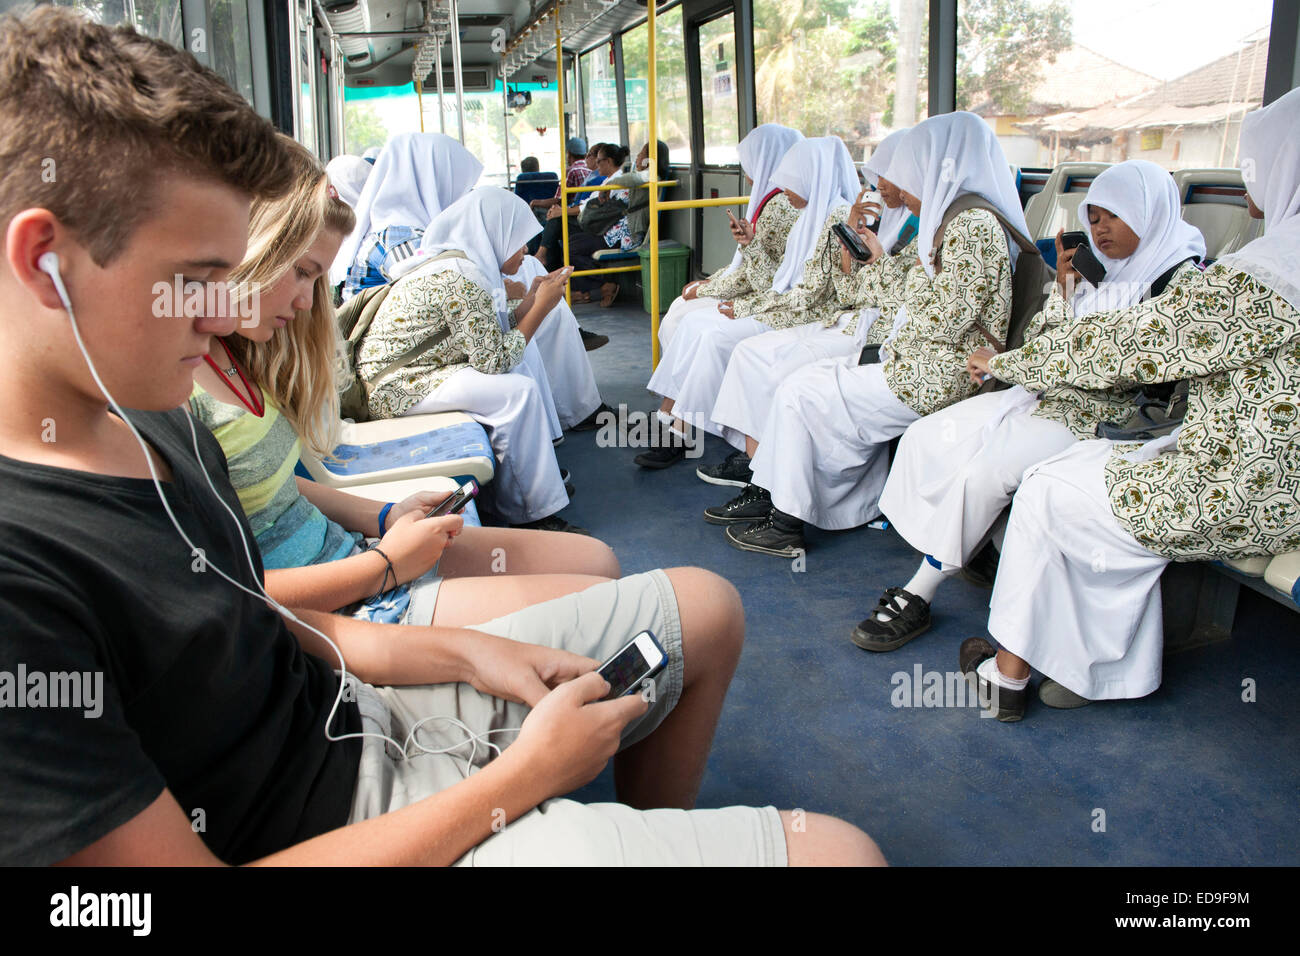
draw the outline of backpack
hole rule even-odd
[[[977,194],[967,193],[958,197],[946,210],[934,237],[936,273],[942,268],[940,260],[943,236],[949,223],[960,213],[972,209],[984,209],[990,211],[1009,232],[1021,251],[1013,273],[1012,303],[1006,341],[1000,341],[977,319],[974,326],[997,353],[1021,347],[1024,341],[1024,332],[1031,318],[1043,309],[1055,281],[1055,273],[1044,261],[1035,243],[1010,224],[987,200]],[[1008,384],[991,378],[979,388],[978,393],[1007,388]]]
[[[583,206],[578,215],[578,225],[583,232],[596,236],[602,236],[627,215],[628,207],[626,203],[607,194],[607,198],[600,202],[589,200]]]
[[[343,418],[356,422],[370,421],[369,404],[373,384],[360,378],[356,371],[359,349],[374,319],[395,283],[389,284],[365,288],[356,294],[337,311],[336,318],[340,336],[343,340],[343,386],[340,390],[340,412]],[[451,329],[444,328],[401,354],[377,373],[372,381],[377,382],[393,372],[405,367],[449,336]],[[467,258],[463,253],[455,250],[447,250],[429,261],[457,258]]]

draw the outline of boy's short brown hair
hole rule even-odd
[[[123,250],[134,230],[156,211],[160,175],[170,173],[219,181],[254,196],[278,196],[291,187],[292,173],[273,126],[258,115],[218,74],[200,64],[191,54],[126,27],[106,28],[69,9],[43,7],[0,20],[0,223],[26,208],[46,208],[68,227],[101,267]]]

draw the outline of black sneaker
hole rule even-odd
[[[564,468],[560,468],[560,476],[564,484],[569,484],[571,478],[571,474],[568,470]]]
[[[901,588],[893,587],[887,589],[873,612],[856,626],[851,635],[852,642],[862,649],[875,652],[885,652],[897,649],[929,629],[931,622],[930,604],[923,599]],[[888,621],[878,621],[877,614],[888,615]],[[900,597],[907,601],[903,606],[897,602]]]
[[[1028,695],[1028,685],[1023,690],[1013,690],[999,686],[993,687],[982,677],[978,677],[978,692],[980,699],[989,701],[992,706],[988,708],[1000,722],[1017,722],[1023,718]],[[975,673],[980,664],[987,659],[996,656],[996,648],[984,637],[973,637],[964,641],[959,649],[959,667],[963,674]]]
[[[572,426],[569,430],[575,432],[583,432],[597,429],[601,423],[597,418],[604,413],[608,413],[616,416],[615,410],[602,401],[597,409],[584,419]]]
[[[734,523],[752,523],[770,517],[772,506],[770,494],[767,490],[751,484],[746,486],[741,493],[723,505],[709,508],[704,513],[704,520],[710,524],[727,525]]]
[[[584,347],[586,351],[593,351],[605,345],[610,341],[608,336],[591,332],[579,327],[579,331],[582,338]]]
[[[560,518],[557,513],[538,520],[512,526],[518,528],[578,534],[590,536],[590,532],[585,529],[575,526]]]
[[[576,492],[575,486],[567,481],[563,484],[567,495],[572,499]]]
[[[990,541],[963,566],[958,572],[961,577],[978,587],[989,589],[993,587],[1000,556],[999,552]]]
[[[767,518],[743,529],[728,526],[724,532],[729,544],[740,550],[792,559],[798,557],[806,551],[802,532],[788,532],[777,527],[771,519]]]
[[[743,452],[731,453],[721,464],[702,466],[696,469],[696,474],[701,480],[714,485],[744,488],[752,482],[753,475],[750,465],[751,458]]]
[[[1051,678],[1044,678],[1040,683],[1037,691],[1039,700],[1045,705],[1057,709],[1073,709],[1089,705],[1092,701],[1075,693]]]

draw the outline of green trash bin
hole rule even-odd
[[[686,284],[690,263],[691,248],[675,240],[660,240],[658,252],[660,285],[659,290],[659,300],[661,316],[668,307],[681,293]],[[648,313],[651,309],[651,290],[650,251],[648,247],[639,250],[644,310]]]

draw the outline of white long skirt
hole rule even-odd
[[[842,314],[834,326],[824,327],[818,322],[787,329],[772,331],[746,339],[736,346],[729,361],[710,417],[728,443],[740,451],[746,451],[745,437],[757,438],[769,414],[773,396],[781,383],[797,369],[827,359],[833,359],[846,366],[856,364],[868,329],[878,314],[878,309],[864,309],[854,336],[843,334],[854,313]]]
[[[567,429],[589,416],[600,405],[600,397],[594,374],[583,343],[576,318],[567,304],[562,299],[540,324],[529,345],[535,345],[546,370],[550,395],[559,426]],[[508,278],[530,287],[534,278],[547,274],[545,268],[535,257],[526,255],[518,272]]]
[[[1026,469],[1075,445],[1076,437],[1062,424],[1032,415],[1038,401],[1013,389],[974,396],[916,421],[903,435],[880,500],[881,509],[902,537],[917,550],[952,566],[965,565],[1014,496]],[[1015,409],[1004,415],[1004,407],[1010,403]]]
[[[752,463],[753,483],[770,491],[775,507],[826,531],[857,527],[879,516],[878,500],[888,469],[887,443],[916,421],[919,415],[896,398],[885,381],[881,364],[845,366],[838,360],[825,360],[795,371],[777,390]]]
[[[690,300],[686,300],[680,296],[672,302],[667,311],[660,320],[658,337],[661,349],[666,351],[681,321],[685,316],[694,312],[711,308],[715,310],[722,300],[712,297],[703,296]]]
[[[562,481],[548,429],[546,408],[541,390],[533,378],[513,372],[491,375],[466,367],[455,373],[404,414],[410,415],[446,411],[462,411],[484,426],[498,462],[493,480],[485,491],[490,493],[498,513],[511,524],[527,523],[554,514],[567,505],[569,500]]]
[[[1115,444],[1103,439],[1077,443],[1068,450],[1029,469],[1015,497],[991,602],[989,630],[1000,645],[1074,692],[1092,700],[1142,697],[1160,685],[1163,641],[1160,577],[1169,560],[1142,547],[1114,518],[1104,479],[1104,467]]]
[[[735,347],[746,338],[768,331],[768,326],[752,318],[729,319],[714,308],[700,309],[685,315],[647,386],[650,391],[674,401],[673,414],[689,424],[715,435],[721,435],[721,430],[710,417],[727,364]]]

